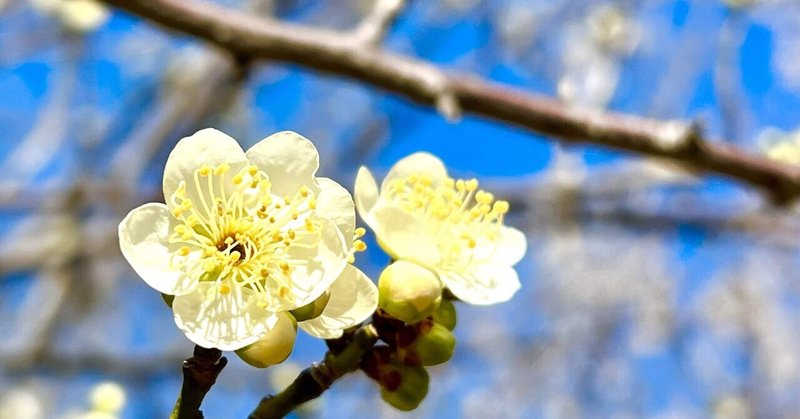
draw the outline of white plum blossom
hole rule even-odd
[[[519,230],[503,225],[503,219],[510,206],[504,201],[496,201],[491,193],[478,189],[478,181],[474,179],[464,180],[450,178],[442,161],[427,153],[415,153],[401,160],[393,166],[379,188],[370,171],[363,167],[359,170],[355,187],[355,201],[359,214],[374,231],[379,243],[395,259],[413,262],[434,272],[442,283],[458,298],[468,303],[485,305],[508,301],[520,287],[518,276],[512,266],[522,259],[526,251],[526,238]]]
[[[234,351],[255,342],[275,325],[279,313],[306,306],[330,289],[330,301],[318,318],[299,323],[312,336],[327,338],[341,335],[342,329],[358,324],[374,312],[377,304],[377,288],[365,275],[349,264],[356,233],[353,199],[345,189],[330,179],[316,177],[319,153],[310,141],[293,132],[279,132],[259,142],[245,153],[234,139],[214,129],[205,129],[179,141],[167,160],[163,181],[165,203],[147,203],[131,211],[119,225],[120,248],[126,259],[147,284],[162,293],[175,296],[172,305],[176,323],[189,339],[200,346]]]
[[[110,13],[104,5],[95,0],[30,0],[31,6],[40,13],[59,19],[66,28],[75,32],[84,33],[94,31],[106,23],[110,17]]]

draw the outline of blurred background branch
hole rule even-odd
[[[431,418],[454,413],[463,417],[790,417],[800,409],[800,324],[797,250],[800,224],[794,207],[770,207],[749,185],[769,192],[779,203],[797,196],[800,132],[793,110],[800,105],[797,49],[800,6],[787,0],[684,1],[446,0],[431,2],[379,0],[313,0],[112,1],[133,14],[97,11],[78,16],[73,10],[85,0],[0,0],[0,170],[0,419],[70,417],[99,379],[123,383],[131,402],[123,417],[165,417],[180,385],[179,364],[192,347],[174,326],[169,310],[124,263],[117,248],[117,223],[134,205],[161,200],[161,171],[168,152],[179,138],[207,126],[219,127],[248,146],[271,132],[292,128],[314,140],[321,155],[321,173],[351,187],[356,167],[366,163],[379,175],[401,156],[424,149],[442,157],[457,177],[479,177],[482,188],[512,202],[508,222],[527,232],[531,249],[519,271],[523,289],[504,306],[459,310],[458,348],[452,364],[433,372],[430,394],[414,415]],[[326,350],[323,344],[301,336],[289,363],[264,372],[232,359],[202,407],[209,417],[245,417],[266,392],[279,393]],[[376,417],[397,418],[361,375],[352,374],[296,413],[300,418],[354,416],[367,410]],[[372,241],[357,263],[374,278],[387,258]],[[153,22],[209,42],[205,45],[152,27]],[[722,174],[744,183],[744,187],[715,176],[697,177],[697,172]],[[602,147],[633,151],[645,158],[604,151]],[[553,145],[533,133],[567,140]],[[701,125],[672,119],[697,117]]]
[[[539,133],[570,141],[584,142],[673,160],[693,170],[725,175],[764,189],[776,203],[785,203],[800,196],[800,170],[705,139],[699,125],[677,121],[661,121],[628,115],[582,110],[565,105],[553,99],[483,80],[473,76],[452,74],[429,63],[377,49],[365,48],[360,40],[364,25],[355,30],[355,35],[261,18],[201,1],[163,0],[102,0],[106,3],[143,17],[167,28],[196,36],[224,48],[239,60],[264,59],[287,61],[330,73],[353,78],[426,104],[433,105],[448,119],[458,119],[462,112],[470,112],[532,130]],[[383,28],[382,13],[376,13],[378,17],[369,16],[364,22],[369,27]],[[376,10],[393,9],[378,1]]]

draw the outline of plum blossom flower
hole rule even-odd
[[[136,272],[147,284],[162,293],[175,296],[172,305],[175,322],[191,341],[201,346],[226,350],[236,350],[256,342],[276,325],[279,313],[305,306],[330,290],[329,301],[319,317],[299,323],[312,336],[327,338],[341,335],[341,330],[361,322],[373,312],[377,304],[376,286],[356,268],[348,264],[354,245],[355,212],[351,195],[330,178],[317,178],[318,152],[310,141],[293,132],[280,132],[263,140],[245,152],[234,139],[214,129],[205,129],[178,142],[167,161],[162,183],[166,204],[149,203],[132,210],[119,225],[120,246],[123,254]]]
[[[80,33],[85,33],[93,31],[97,29],[106,23],[110,17],[110,13],[104,5],[94,0],[30,0],[30,3],[34,9],[45,15],[58,18],[67,29]]]
[[[433,271],[442,283],[458,298],[468,303],[486,305],[505,301],[511,298],[520,286],[518,275],[512,267],[523,257],[526,250],[526,238],[520,231],[502,224],[510,205],[504,201],[496,201],[491,193],[478,189],[478,181],[474,179],[464,180],[450,178],[441,160],[427,153],[415,153],[401,160],[393,166],[379,188],[372,174],[364,166],[359,170],[355,187],[355,201],[359,214],[374,231],[379,243],[394,259],[410,261]]]

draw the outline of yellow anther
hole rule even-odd
[[[213,172],[215,176],[219,176],[229,171],[231,166],[227,163],[222,163],[216,167]]]
[[[292,240],[294,240],[296,236],[296,234],[293,230],[289,229],[287,233],[289,238]]]
[[[361,240],[357,240],[353,242],[353,249],[357,252],[362,252],[366,250],[367,246],[365,242]]]
[[[305,226],[307,230],[307,231],[311,232],[315,231],[315,226],[313,222],[310,218],[306,218],[305,221]]]
[[[473,237],[464,235],[466,236],[461,237],[467,242],[467,246],[471,249],[473,249],[475,248],[477,244],[475,239]]]
[[[182,215],[182,210],[180,207],[172,209],[172,213],[173,217],[178,218]]]
[[[257,188],[259,185],[259,181],[257,179],[253,179],[250,183],[250,188]]]
[[[465,186],[467,191],[473,191],[477,189],[478,187],[478,180],[473,178],[474,179],[470,179],[465,182]]]
[[[279,266],[282,271],[286,272],[290,270],[290,265],[285,261],[281,261],[279,265]]]
[[[217,267],[217,263],[213,260],[208,260],[204,265],[203,267],[205,272],[213,272]]]
[[[293,211],[291,215],[291,216],[293,220],[297,220],[299,217],[299,212],[297,211]]]
[[[443,186],[446,188],[451,189],[455,187],[455,180],[452,178],[446,178],[443,182]]]
[[[205,177],[209,176],[212,172],[212,168],[211,167],[207,165],[203,165],[197,172],[200,176]]]
[[[179,249],[179,254],[182,256],[188,256],[190,252],[190,248],[188,246],[184,246]]]
[[[290,292],[288,288],[282,286],[279,290],[279,296],[282,298],[286,298],[289,294]]]
[[[254,165],[250,165],[247,170],[248,170],[248,172],[251,176],[255,176],[256,175],[258,171],[258,167]]]
[[[266,279],[269,275],[269,270],[266,268],[261,268],[259,272],[261,277],[262,277]]]
[[[270,223],[275,223],[276,221],[275,217],[270,217],[269,220]]]
[[[476,197],[475,198],[478,203],[483,204],[491,204],[494,199],[494,198],[493,194],[481,190],[476,193]]]
[[[186,224],[192,227],[200,223],[199,217],[195,214],[191,214],[185,219]]]
[[[304,198],[308,196],[310,191],[308,187],[304,185],[302,186],[301,186],[299,190],[299,194]]]
[[[181,203],[181,204],[180,208],[185,211],[191,210],[193,207],[192,201],[189,199],[184,199]]]
[[[219,289],[219,293],[225,295],[229,294],[231,291],[231,289],[229,285],[225,284],[220,284]]]
[[[238,251],[232,251],[229,256],[229,262],[233,263],[238,262],[241,258],[241,253]]]
[[[311,198],[308,202],[308,205],[309,209],[314,210],[315,210],[317,206],[317,202],[315,198]]]
[[[243,181],[244,176],[240,173],[238,174],[236,174],[232,179],[233,184],[236,185],[240,185]]]
[[[361,227],[359,227],[354,230],[354,239],[357,239],[364,236],[366,233],[366,232],[365,228]]]
[[[510,208],[509,203],[506,201],[498,201],[496,202],[495,202],[493,210],[499,214],[504,214],[508,212]]]

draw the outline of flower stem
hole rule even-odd
[[[182,366],[184,379],[181,391],[169,419],[204,419],[200,406],[206,394],[214,384],[219,374],[226,365],[227,360],[219,349],[211,349],[195,346],[193,356],[183,362]]]
[[[328,350],[323,361],[303,370],[293,382],[280,393],[262,398],[255,410],[250,414],[249,419],[269,419],[282,418],[303,403],[318,397],[325,391],[337,380],[346,374],[356,370],[365,354],[372,348],[378,337],[376,331],[372,325],[365,325],[358,329],[350,342],[341,351],[334,353]]]

